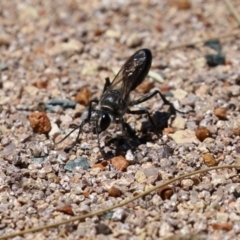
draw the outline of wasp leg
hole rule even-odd
[[[94,99],[90,101],[88,111],[88,115],[86,120],[88,121],[86,122],[89,122],[91,118],[92,109],[92,105],[93,103],[97,103],[98,105],[99,101],[98,99]]]
[[[92,109],[92,103],[97,103],[100,101],[97,99],[93,99],[95,100],[91,100],[89,105],[88,114],[87,118],[79,125],[73,124],[69,125],[74,129],[72,130],[62,139],[58,142],[55,144],[58,144],[62,142],[68,137],[75,131],[78,129],[79,129],[78,134],[73,144],[72,143],[72,147],[74,147],[76,145],[77,141],[78,140],[81,133],[82,128],[86,123],[90,122]]]
[[[79,128],[78,134],[75,140],[74,146],[77,142],[77,140],[78,140],[82,130],[82,127],[89,122],[90,122],[91,118],[92,110],[92,104],[94,103],[98,103],[99,101],[98,99],[94,99],[90,101],[88,111],[88,115],[86,119],[78,126]]]
[[[120,122],[121,120],[121,122],[123,134],[128,133],[129,136],[132,137],[136,137],[136,133],[131,127],[128,123],[124,122],[123,118],[121,118]]]
[[[148,117],[150,122],[151,122],[152,125],[155,131],[155,132],[158,136],[158,137],[160,136],[157,130],[157,128],[149,112],[145,109],[133,110],[127,109],[127,113],[132,114],[140,115],[141,114],[147,114]]]
[[[130,104],[128,105],[132,106],[146,101],[158,94],[159,94],[161,98],[163,101],[164,105],[169,105],[170,107],[170,113],[174,115],[175,115],[176,112],[183,114],[185,114],[185,112],[182,112],[176,109],[171,102],[169,102],[166,98],[160,91],[156,90],[157,91],[154,91],[144,96],[137,100],[130,102]]]

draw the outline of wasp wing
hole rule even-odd
[[[134,53],[124,64],[104,94],[106,94],[110,91],[115,89],[119,89],[121,90],[121,94],[123,99],[127,99],[130,92],[136,88],[139,84],[141,84],[147,75],[151,66],[152,59],[152,55],[150,50],[148,49],[141,49]]]

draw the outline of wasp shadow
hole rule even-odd
[[[106,139],[105,146],[110,147],[112,151],[104,152],[102,153],[104,158],[110,159],[114,156],[119,155],[125,156],[128,150],[130,150],[134,153],[137,149],[139,145],[144,144],[148,142],[152,142],[154,134],[155,134],[160,138],[162,135],[162,130],[168,126],[169,121],[173,121],[176,115],[170,113],[157,111],[153,114],[152,119],[154,123],[154,125],[153,126],[152,121],[148,120],[142,122],[142,126],[140,132],[141,133],[138,133],[130,127],[130,125],[126,123],[125,122],[127,131],[121,136],[120,136],[113,138],[109,137],[109,139]]]

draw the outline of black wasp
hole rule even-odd
[[[98,143],[99,141],[99,133],[100,133],[108,128],[112,120],[122,124],[123,131],[129,130],[129,126],[124,122],[123,117],[125,113],[132,114],[147,114],[148,117],[151,123],[154,127],[156,129],[155,125],[149,112],[145,109],[134,110],[130,110],[129,107],[130,107],[148,100],[154,96],[154,95],[159,94],[162,99],[164,103],[170,106],[170,111],[174,113],[177,111],[174,107],[164,96],[160,91],[156,90],[146,95],[135,101],[131,101],[130,96],[130,92],[134,90],[137,86],[141,84],[147,75],[150,69],[152,60],[152,55],[150,49],[141,49],[134,53],[124,64],[112,82],[110,82],[109,78],[106,78],[106,82],[104,88],[103,93],[100,99],[94,99],[90,101],[87,118],[78,126],[76,125],[72,125],[73,129],[68,135],[64,137],[61,141],[65,140],[69,135],[77,129],[79,129],[77,139],[79,138],[82,128],[85,124],[90,123],[93,125],[95,133],[98,135]]]

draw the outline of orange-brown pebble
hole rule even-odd
[[[196,136],[200,141],[204,141],[206,138],[211,137],[211,134],[209,130],[205,127],[201,126],[199,126],[196,130],[195,132]]]
[[[83,193],[84,197],[89,197],[90,193],[90,189],[86,188],[87,189],[84,189],[82,193]]]
[[[94,31],[94,35],[97,36],[101,36],[104,32],[104,30],[100,29],[95,29]]]
[[[51,129],[51,124],[49,119],[46,113],[44,112],[37,112],[30,114],[28,117],[28,119],[32,128],[35,133],[39,133],[41,134],[45,133],[49,133]]]
[[[125,171],[129,165],[129,162],[122,156],[118,156],[111,159],[111,161],[112,165],[114,166],[116,170],[121,171]]]
[[[79,181],[79,177],[75,177],[75,176],[71,178],[71,182],[76,183],[80,182]]]
[[[194,185],[198,185],[201,181],[198,177],[193,177],[192,180],[194,184]]]
[[[170,86],[164,85],[159,88],[159,89],[161,93],[165,93],[170,91],[172,88]]]
[[[100,168],[101,170],[105,170],[105,169],[108,164],[108,162],[106,161],[102,161],[102,162],[94,164],[92,167],[93,168]]]
[[[162,132],[163,135],[168,135],[169,134],[174,133],[174,129],[170,127],[166,128],[164,128]]]
[[[33,52],[36,54],[43,54],[45,51],[43,47],[37,47],[33,49]]]
[[[71,205],[66,205],[62,207],[60,207],[55,209],[55,211],[61,212],[68,215],[74,216],[74,215]]]
[[[224,81],[223,83],[223,87],[229,87],[230,85],[229,81]],[[226,61],[225,64],[227,64]]]
[[[235,136],[240,136],[240,128],[237,127],[237,128],[232,129],[233,132]]]
[[[216,116],[221,120],[226,120],[227,118],[227,110],[224,108],[216,108],[214,111],[215,116]]]
[[[75,98],[75,100],[76,102],[81,104],[85,106],[87,106],[89,103],[91,99],[92,95],[90,91],[87,87],[83,87],[77,94]]]
[[[60,177],[56,177],[54,180],[54,183],[59,184],[61,180],[61,178]]]
[[[154,85],[153,82],[147,81],[145,81],[139,85],[136,89],[138,92],[143,93],[147,93],[152,89]]]
[[[217,162],[215,158],[209,153],[205,153],[204,155],[203,153],[203,159],[205,164],[210,167],[212,166],[216,166],[217,164]]]
[[[36,85],[37,88],[42,89],[47,88],[48,84],[48,81],[46,81],[38,80],[35,85]]]
[[[215,223],[211,224],[212,228],[215,230],[223,230],[228,231],[232,230],[232,224],[227,222],[223,223]]]
[[[173,194],[173,190],[172,188],[168,186],[166,186],[159,188],[157,191],[158,194],[163,200],[170,199]]]
[[[186,10],[191,8],[191,1],[189,0],[171,0],[170,3],[170,5],[176,7],[180,10]]]
[[[109,196],[116,197],[118,197],[122,195],[122,191],[119,189],[113,186],[114,187],[111,187],[108,191]]]

